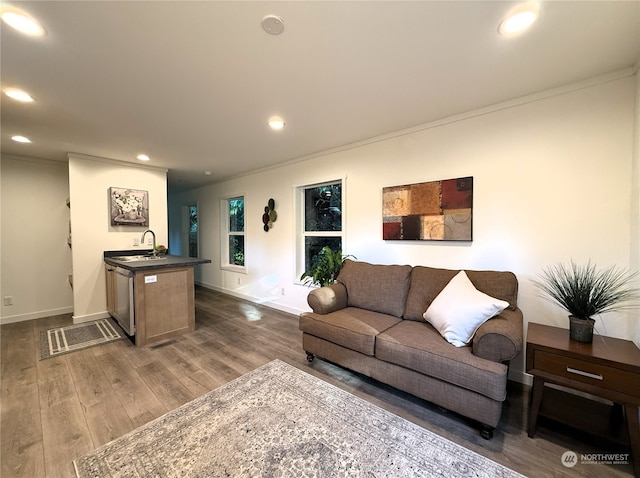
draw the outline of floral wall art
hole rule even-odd
[[[383,188],[383,240],[426,240],[449,241],[472,241],[473,177],[459,178]]]
[[[124,188],[112,187],[109,189],[111,226],[141,226],[148,227],[149,223],[148,191]]]

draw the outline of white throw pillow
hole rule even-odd
[[[445,287],[433,301],[422,316],[434,326],[447,341],[458,347],[464,346],[468,344],[477,330],[484,322],[498,314],[509,306],[508,302],[494,298],[476,289],[464,271],[460,271]]]

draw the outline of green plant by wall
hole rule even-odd
[[[336,279],[345,259],[350,258],[356,258],[350,255],[342,256],[342,250],[334,251],[329,247],[325,245],[321,250],[314,258],[310,269],[304,272],[300,278],[303,283],[307,285],[315,285],[324,286],[333,284]]]

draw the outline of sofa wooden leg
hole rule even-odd
[[[307,361],[310,363],[314,361],[315,355],[312,353],[306,352],[307,356]]]
[[[481,427],[480,433],[481,437],[487,440],[489,440],[493,438],[494,428],[483,424]]]

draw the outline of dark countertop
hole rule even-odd
[[[136,250],[104,251],[103,257],[105,262],[110,265],[123,268],[135,272],[142,271],[190,266],[194,266],[200,264],[211,263],[211,259],[206,259],[169,255],[165,255],[162,259],[131,261],[126,261],[115,259],[116,257],[151,254],[152,250],[141,250]]]

